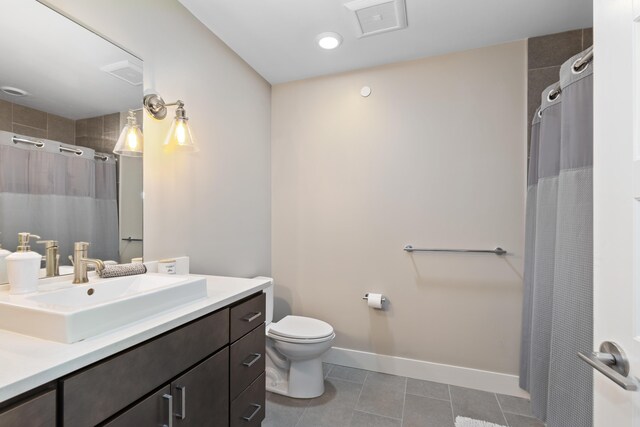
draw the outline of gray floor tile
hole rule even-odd
[[[309,400],[308,407],[325,407],[331,405],[335,405],[344,406],[354,410],[357,403],[360,393],[362,389],[362,385],[351,382],[333,378],[327,378],[325,381],[325,392],[322,396]]]
[[[440,383],[429,381],[420,380],[408,378],[407,381],[407,388],[406,392],[409,394],[420,396],[445,400],[450,400],[450,397],[448,385]]]
[[[404,393],[406,386],[406,377],[397,376],[393,375],[369,371],[369,375],[368,375],[366,380],[366,384],[370,384],[376,386],[386,386],[391,387],[395,389],[402,389]]]
[[[406,378],[390,375],[370,372],[367,376],[356,409],[361,411],[393,418],[402,418],[404,400],[406,385]]]
[[[350,427],[401,427],[403,421],[399,419],[390,418],[362,412],[358,411],[354,411],[352,417]]]
[[[530,402],[528,399],[520,398],[512,396],[497,394],[498,399],[502,410],[506,413],[512,413],[526,416],[533,417],[531,410]]]
[[[506,423],[499,405],[495,394],[483,391],[476,390],[455,386],[450,386],[451,395],[454,417],[461,416],[490,422],[502,425]]]
[[[537,419],[532,417],[528,417],[520,415],[508,413],[505,413],[505,416],[510,427],[545,427],[544,423]]]
[[[338,365],[334,365],[327,377],[340,379],[349,381],[354,382],[360,384],[364,384],[368,371],[360,369],[342,366]]]
[[[294,399],[273,393],[267,393],[266,402],[266,414],[265,419],[262,424],[262,427],[295,427],[297,424],[309,402],[309,399]]]
[[[325,392],[322,396],[310,400],[308,406],[305,410],[298,424],[299,427],[326,427],[348,426],[350,422],[352,413],[362,389],[362,385],[337,379],[329,378],[325,382]]]
[[[323,370],[324,378],[326,378],[329,374],[332,369],[333,369],[334,365],[328,363],[324,363],[323,361]]]
[[[452,414],[451,403],[447,401],[412,395],[407,394],[404,408],[403,427],[422,427],[426,426],[433,427],[453,427],[454,423]]]

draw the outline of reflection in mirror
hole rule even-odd
[[[0,29],[0,51],[4,52],[0,65],[0,234],[0,284],[6,277],[5,255],[16,250],[18,232],[28,232],[58,243],[60,274],[70,273],[72,269],[69,258],[77,241],[90,241],[89,256],[124,263],[142,256],[142,157],[117,157],[112,151],[126,122],[129,110],[141,109],[142,96],[142,61],[94,33],[36,1],[5,0],[5,9],[11,14]],[[32,242],[31,250],[45,255],[45,246]],[[137,121],[141,126],[143,113],[136,111]],[[42,276],[46,275],[45,264],[43,260]]]

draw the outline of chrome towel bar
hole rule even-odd
[[[404,245],[406,246],[402,249],[407,252],[439,252],[462,253],[491,253],[500,256],[507,254],[507,251],[499,247],[492,250],[463,249],[435,249],[419,248],[415,248],[411,245]]]

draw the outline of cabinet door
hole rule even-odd
[[[229,349],[225,348],[193,368],[172,383],[171,388],[174,401],[174,427],[202,427],[206,426],[217,427],[227,427],[229,423]]]
[[[54,427],[56,424],[56,392],[53,390],[20,403],[10,409],[0,413],[0,427]]]
[[[170,396],[170,387],[168,386],[159,390],[141,402],[129,409],[106,424],[105,427],[109,427],[156,426],[163,426],[169,424],[169,418],[173,416],[173,409],[172,400]]]

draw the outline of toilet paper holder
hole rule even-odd
[[[369,293],[367,293],[361,298],[364,300],[368,300]],[[386,297],[383,296],[381,300],[383,303],[386,302]]]

